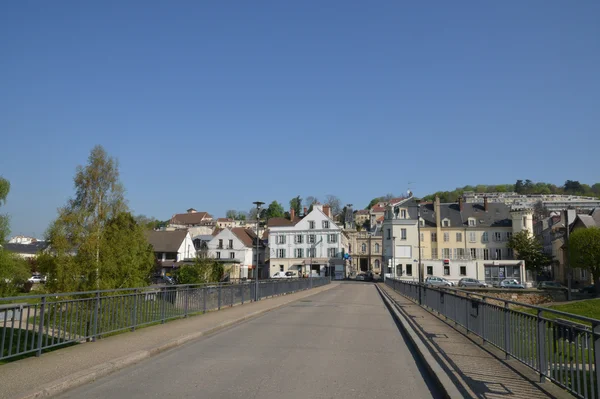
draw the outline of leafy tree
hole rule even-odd
[[[241,211],[240,210],[237,214],[236,219],[239,220],[243,221],[247,220],[247,212]]]
[[[570,194],[582,194],[584,190],[580,182],[578,181],[567,180],[564,185],[564,189],[565,193]]]
[[[552,258],[544,253],[542,245],[535,237],[531,236],[528,230],[525,230],[513,235],[507,244],[508,248],[513,249],[517,258],[523,260],[526,268],[537,272],[541,270],[544,266],[548,266],[551,262]]]
[[[519,194],[525,193],[524,192],[524,185],[522,180],[517,180],[515,186],[515,192]]]
[[[376,197],[371,200],[365,209],[368,210],[370,210],[373,206],[379,202],[383,201],[383,197]]]
[[[238,215],[238,212],[235,210],[228,210],[226,213],[226,218],[232,219],[236,219]]]
[[[591,191],[594,195],[599,196],[600,196],[600,183],[596,183],[591,186]]]
[[[48,275],[48,285],[54,289],[62,291],[85,290],[100,288],[115,288],[134,282],[138,285],[140,268],[144,268],[148,258],[148,243],[135,221],[127,211],[127,206],[123,194],[124,190],[119,178],[118,163],[99,145],[92,149],[86,166],[78,166],[74,180],[75,186],[75,197],[59,210],[57,219],[51,224],[46,234],[53,252],[39,260],[40,266]],[[114,243],[130,235],[126,243],[130,249],[129,254],[120,253],[111,254],[115,251],[127,251]],[[118,262],[118,270],[113,270],[106,265],[110,259]],[[115,274],[123,276],[116,279]]]
[[[289,201],[290,209],[293,209],[295,213],[297,216],[301,214],[302,203],[302,199],[299,195],[293,198]]]
[[[17,255],[4,250],[1,246],[10,232],[9,225],[9,215],[0,215],[0,297],[13,295],[18,292],[30,276],[30,268],[26,260],[22,259]],[[6,204],[6,199],[10,191],[10,182],[0,176],[0,205]]]
[[[278,217],[284,217],[284,209],[282,205],[276,201],[273,201],[268,207],[266,211],[266,218],[268,219]]]
[[[206,258],[196,258],[195,262],[190,265],[184,265],[175,271],[175,277],[178,284],[194,284],[218,282],[223,278],[224,272],[224,268],[222,264],[214,259]]]
[[[588,270],[592,273],[595,284],[596,293],[600,293],[600,228],[596,227],[592,227],[584,229],[576,229],[569,237],[568,249],[570,253],[571,268],[580,268]]]
[[[325,201],[330,207],[332,215],[336,215],[340,214],[341,210],[342,210],[341,201],[337,196],[331,194],[326,196]]]

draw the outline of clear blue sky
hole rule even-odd
[[[7,205],[0,210],[12,214],[12,233],[42,235],[59,208],[73,193],[72,179],[77,165],[84,164],[93,145],[101,144],[120,161],[122,178],[132,211],[163,219],[191,207],[222,217],[227,209],[249,210],[255,200],[282,202],[287,209],[291,196],[336,194],[345,202],[363,208],[374,195],[405,192],[409,183],[417,196],[470,184],[514,183],[518,178],[562,184],[568,178],[590,184],[600,181],[598,162],[600,135],[600,2],[539,0],[486,2],[318,1],[56,1],[48,2],[19,0],[0,2],[0,173],[13,183]]]

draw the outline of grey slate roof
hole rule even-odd
[[[148,241],[153,247],[154,252],[178,252],[181,245],[187,234],[187,230],[177,230],[173,231],[147,231],[146,234]]]
[[[450,220],[450,227],[468,227],[468,218],[475,218],[476,222],[476,226],[471,228],[488,227],[511,227],[512,223],[509,206],[502,203],[488,203],[488,212],[485,211],[483,204],[469,203],[463,203],[463,211],[461,212],[458,203],[440,203],[440,222],[446,218]],[[424,221],[426,227],[436,227],[435,203],[423,203],[421,206],[421,217]],[[409,212],[411,218],[414,216]]]

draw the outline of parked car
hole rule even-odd
[[[45,283],[46,281],[46,276],[38,275],[34,275],[28,279],[28,282],[33,283]]]
[[[515,279],[505,279],[500,282],[500,287],[503,288],[523,289],[526,287]]]
[[[595,285],[589,285],[579,289],[580,294],[581,293],[594,294],[596,293],[595,289]]]
[[[425,283],[426,285],[439,286],[453,286],[454,284],[450,281],[442,277],[439,277],[431,276],[426,278]]]
[[[271,277],[275,279],[280,278],[294,278],[295,276],[294,272],[289,271],[285,272],[280,271],[278,272],[277,272]]]
[[[366,275],[364,273],[360,273],[356,275],[355,280],[358,281],[365,281],[366,279]]]
[[[538,283],[537,288],[540,289],[566,289],[568,288],[559,283],[554,281],[543,281]]]
[[[488,284],[479,280],[471,278],[461,278],[458,283],[459,288],[460,287],[488,287]]]

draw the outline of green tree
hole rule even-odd
[[[238,214],[236,210],[228,210],[226,213],[226,218],[235,219],[236,219]]]
[[[564,192],[567,194],[582,194],[583,191],[581,183],[578,181],[567,180],[564,185]]]
[[[383,198],[381,197],[374,197],[369,203],[365,209],[368,210],[370,210],[373,206],[379,202],[383,201]]]
[[[0,245],[5,242],[6,238],[10,232],[9,227],[9,216],[0,214]],[[0,207],[6,203],[6,199],[10,191],[10,182],[1,176],[0,177]]]
[[[224,272],[223,264],[211,258],[196,258],[195,263],[188,265],[184,265],[175,271],[175,277],[178,284],[194,284],[218,282],[223,278]]]
[[[239,211],[237,214],[236,219],[238,220],[245,221],[247,218],[247,213],[243,211]]]
[[[571,268],[580,268],[588,270],[592,273],[595,284],[596,293],[600,293],[600,228],[596,227],[581,229],[576,229],[570,236],[568,246],[570,253]]]
[[[282,205],[276,201],[273,201],[268,207],[266,211],[266,219],[269,219],[277,217],[284,217],[284,209]]]
[[[530,234],[528,230],[525,230],[513,235],[507,244],[508,248],[513,249],[516,258],[524,261],[527,269],[538,272],[545,266],[550,265],[552,258],[545,254],[541,243],[534,237]]]
[[[74,180],[75,196],[63,207],[59,209],[58,217],[50,226],[46,234],[52,249],[52,254],[42,257],[39,263],[48,275],[48,286],[61,291],[86,290],[101,288],[116,288],[130,282],[138,284],[139,280],[138,275],[140,268],[144,268],[148,258],[148,243],[130,214],[126,214],[127,205],[123,194],[124,190],[119,178],[118,163],[99,145],[92,149],[86,166],[78,166]],[[127,251],[115,245],[115,240],[124,239],[128,233],[132,236],[127,241],[131,254],[111,254],[114,250]],[[117,270],[113,270],[104,263],[104,259],[112,259],[119,262]],[[115,278],[116,273],[122,274],[123,278]],[[130,261],[124,261],[128,255]]]
[[[289,200],[290,209],[293,209],[297,217],[301,214],[302,206],[302,199],[299,195]]]

